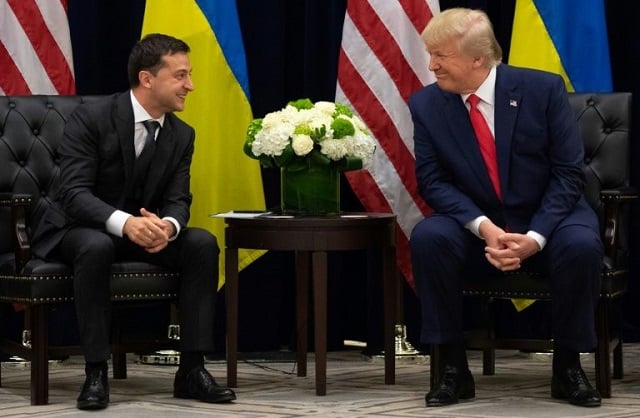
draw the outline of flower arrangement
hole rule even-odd
[[[259,160],[262,166],[267,167],[277,166],[290,171],[302,170],[314,163],[334,167],[340,171],[361,169],[370,163],[376,146],[373,138],[364,123],[344,104],[322,101],[314,103],[308,99],[301,99],[287,103],[286,107],[278,111],[269,113],[262,118],[254,119],[249,125],[243,151],[250,157]]]

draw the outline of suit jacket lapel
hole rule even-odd
[[[508,78],[506,73],[507,67],[504,65],[498,65],[497,70],[495,92],[495,131],[496,149],[500,179],[504,196],[505,187],[508,183],[508,175],[510,171],[510,159],[512,141],[520,104],[522,96],[522,92],[518,85]]]
[[[120,144],[125,172],[125,179],[130,180],[133,175],[133,169],[135,161],[134,136],[134,117],[129,92],[120,94],[114,104],[114,114],[115,124]]]

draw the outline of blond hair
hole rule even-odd
[[[502,59],[502,49],[496,39],[490,19],[484,11],[465,8],[451,8],[433,16],[423,31],[421,36],[428,49],[453,38],[457,39],[461,51],[471,56],[480,56],[485,57],[487,67],[499,64]]]

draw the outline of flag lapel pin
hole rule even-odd
[[[518,105],[517,101],[513,99],[512,98],[509,102],[509,105],[512,107],[517,107]]]

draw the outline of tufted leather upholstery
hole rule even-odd
[[[32,404],[46,404],[48,396],[48,357],[52,349],[47,345],[46,326],[46,305],[73,301],[73,274],[68,265],[33,258],[30,251],[30,226],[35,225],[51,202],[59,177],[57,146],[62,137],[65,122],[75,107],[83,103],[96,100],[99,96],[57,96],[36,95],[32,96],[0,96],[0,302],[21,304],[27,307],[29,320],[27,326],[31,332],[31,350],[10,341],[0,341],[0,350],[31,360]],[[168,300],[172,301],[177,298],[179,277],[176,273],[147,263],[119,261],[113,264],[111,280],[112,301]],[[124,344],[117,343],[114,347],[114,377],[126,377],[125,352],[132,351]]]
[[[629,186],[631,102],[631,93],[609,93],[603,94],[575,93],[570,95],[570,102],[581,130],[585,146],[585,164],[586,184],[584,192],[587,199],[599,216],[605,251],[602,274],[602,286],[599,304],[596,314],[598,344],[595,355],[596,371],[596,385],[603,397],[611,397],[611,350],[614,355],[614,377],[622,378],[622,341],[618,333],[621,329],[621,320],[612,316],[612,304],[625,293],[627,286],[629,248],[628,241],[629,225],[628,221],[629,205],[624,204],[636,199],[639,195]],[[497,273],[486,280],[475,280],[471,278],[464,283],[463,293],[467,296],[483,297],[488,300],[516,298],[550,300],[551,294],[547,278],[528,272]],[[483,349],[484,374],[495,374],[495,348],[504,348],[537,351],[551,350],[553,345],[551,340],[517,339],[496,338],[490,322],[486,333],[467,337],[467,347],[471,349]],[[441,366],[439,349],[433,346],[431,360],[431,383],[436,382]]]

